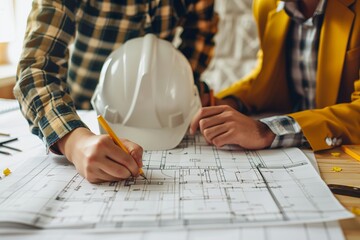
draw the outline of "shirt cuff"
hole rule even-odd
[[[46,145],[47,152],[50,150],[55,153],[60,154],[56,148],[54,144],[67,134],[79,127],[89,128],[81,120],[79,116],[74,111],[72,107],[65,105],[59,105],[49,111],[40,119],[38,124],[39,126],[37,134],[43,141]]]
[[[268,126],[272,132],[276,135],[270,147],[270,148],[287,147],[301,146],[307,143],[307,141],[302,132],[300,125],[292,118],[288,116],[275,116],[271,117],[260,119],[260,121]]]

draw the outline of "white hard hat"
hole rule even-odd
[[[193,79],[192,69],[187,59],[169,42],[158,38],[154,35],[149,34],[142,37],[133,39],[128,41],[109,55],[102,68],[99,82],[91,101],[92,105],[96,112],[105,118],[118,137],[126,138],[139,144],[146,150],[162,150],[174,148],[180,143],[186,132],[192,118],[201,106],[199,95]],[[106,132],[100,127],[102,133]]]

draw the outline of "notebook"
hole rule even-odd
[[[7,113],[5,112],[13,111],[19,109],[19,105],[17,100],[11,99],[0,99],[0,114]]]

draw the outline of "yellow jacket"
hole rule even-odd
[[[326,138],[333,138],[342,139],[343,144],[360,144],[360,101],[358,97],[360,93],[359,71],[360,67],[360,0],[328,0],[320,36],[316,90],[316,110],[307,110],[290,114],[300,125],[304,134],[314,151],[332,148],[326,143]],[[260,50],[258,54],[258,65],[250,74],[219,93],[216,97],[223,98],[230,95],[238,97],[251,112],[291,112],[292,106],[286,76],[285,40],[289,26],[290,19],[284,10],[277,10],[278,0],[255,0],[253,4],[253,11],[257,24],[260,43]]]

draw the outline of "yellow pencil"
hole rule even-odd
[[[116,144],[124,151],[128,154],[130,154],[126,147],[123,144],[112,129],[111,128],[106,121],[102,116],[103,115],[98,115],[97,119],[102,127],[109,135]],[[139,170],[140,177],[141,176],[147,180],[147,179],[141,167]]]
[[[342,145],[341,147],[343,151],[352,157],[359,161],[360,161],[360,145]]]

